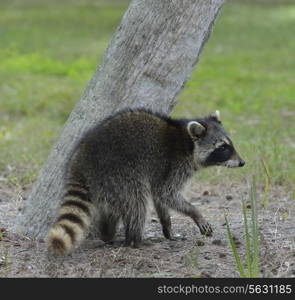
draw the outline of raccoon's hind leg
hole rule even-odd
[[[105,242],[111,242],[115,236],[118,223],[119,219],[120,219],[118,215],[117,217],[113,212],[106,210],[108,209],[103,209],[100,214],[98,225],[100,234],[100,238]]]
[[[146,207],[145,200],[141,199],[135,199],[132,206],[130,206],[123,216],[123,222],[125,229],[125,241],[124,245],[126,246],[130,246],[133,244],[133,248],[138,248],[141,244],[142,243],[144,227],[145,223],[146,215]]]

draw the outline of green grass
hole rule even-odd
[[[259,256],[259,232],[258,228],[257,205],[257,193],[256,180],[254,176],[251,186],[250,198],[251,206],[251,226],[252,245],[250,239],[250,235],[247,214],[247,210],[245,200],[242,204],[244,227],[245,253],[246,261],[247,268],[245,268],[241,258],[238,251],[238,248],[235,242],[234,237],[230,228],[229,222],[227,216],[225,215],[226,224],[228,237],[234,257],[236,264],[236,266],[242,278],[248,277],[249,278],[255,278],[259,277],[259,267],[260,263]]]
[[[1,1],[0,8],[0,169],[0,174],[4,174],[9,183],[27,184],[33,181],[36,177],[64,123],[94,72],[127,6],[127,2],[110,4],[100,1],[31,1],[25,1]]]
[[[224,125],[231,135],[242,157],[246,160],[247,164],[243,169],[225,171],[221,174],[233,179],[247,176],[251,173],[263,178],[265,174],[263,160],[268,167],[270,184],[286,184],[290,187],[295,180],[294,164],[295,160],[295,79],[293,75],[295,67],[294,55],[295,51],[295,41],[292,37],[292,29],[295,25],[295,5],[278,5],[256,4],[252,1],[251,3],[228,3],[224,8],[211,37],[204,50],[197,69],[193,74],[182,94],[175,111],[176,115],[193,115],[220,109]],[[216,174],[216,170],[210,170],[204,175],[211,179]],[[216,179],[221,180],[218,174]]]
[[[294,166],[295,156],[295,79],[294,75],[295,63],[295,41],[293,31],[295,24],[295,4],[268,4],[243,1],[237,3],[229,3],[225,5],[212,34],[201,56],[198,66],[182,93],[173,114],[175,116],[201,116],[219,108],[225,126],[231,135],[238,151],[248,164],[243,169],[217,171],[213,168],[205,171],[199,177],[213,182],[223,180],[242,180],[250,174],[256,174],[261,179],[261,183],[265,184],[265,166],[267,166],[268,185],[283,184],[294,190],[295,172]],[[9,178],[9,182],[29,183],[36,178],[38,170],[42,165],[70,112],[79,98],[101,59],[111,37],[127,7],[127,2],[121,1],[114,2],[86,0],[64,1],[36,1],[5,0],[0,5],[0,173]]]

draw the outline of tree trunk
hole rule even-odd
[[[104,56],[103,61],[86,88],[80,100],[72,112],[64,127],[60,137],[53,148],[26,203],[25,208],[15,227],[15,231],[33,237],[44,237],[48,227],[56,215],[56,211],[61,202],[63,170],[68,156],[73,146],[86,130],[92,127],[104,118],[118,110],[127,107],[144,107],[169,114],[176,103],[177,96],[185,84],[198,60],[199,55],[211,32],[212,26],[224,1],[223,0],[133,0],[123,18]]]

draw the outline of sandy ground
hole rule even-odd
[[[197,227],[190,219],[176,213],[172,214],[173,231],[177,241],[169,241],[163,238],[160,224],[153,210],[147,220],[145,235],[145,245],[138,249],[128,248],[122,246],[123,235],[120,229],[113,245],[108,245],[99,240],[88,240],[70,256],[63,258],[48,257],[44,242],[22,237],[11,233],[12,226],[25,202],[29,189],[12,189],[0,184],[0,277],[239,277],[227,235],[223,212],[227,212],[240,254],[244,257],[245,249],[241,203],[242,198],[248,199],[250,188],[247,184],[200,185],[194,181],[190,185],[185,193],[186,198],[199,208],[213,226],[214,232],[212,237],[201,236]],[[260,237],[260,247],[261,277],[295,277],[295,229],[294,225],[295,203],[290,192],[286,191],[281,187],[273,187],[270,193],[269,205],[266,209],[258,205]]]

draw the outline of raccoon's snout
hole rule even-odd
[[[243,167],[246,163],[243,159],[240,159],[239,166],[239,167]]]
[[[229,168],[243,167],[246,163],[245,161],[238,156],[237,155],[233,155],[235,156],[233,157],[227,161],[223,163],[218,164],[221,165],[222,165]]]

